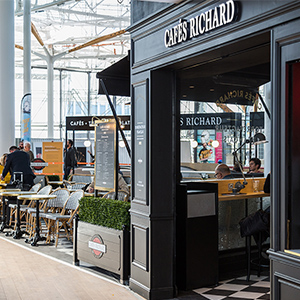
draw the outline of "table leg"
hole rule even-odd
[[[37,200],[36,203],[36,223],[35,234],[32,240],[31,246],[36,246],[38,241],[46,240],[45,239],[45,237],[41,237],[40,235],[39,218],[39,200]]]
[[[0,232],[3,232],[4,229],[9,227],[6,223],[6,210],[7,208],[5,198],[4,196],[1,197],[2,201],[2,205],[3,209],[2,220],[0,227]]]
[[[16,229],[13,234],[13,238],[16,239],[20,239],[25,232],[26,234],[26,231],[22,231],[20,227],[21,226],[20,217],[20,201],[21,200],[17,199],[17,216],[16,225]]]

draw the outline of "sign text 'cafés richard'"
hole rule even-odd
[[[233,0],[228,0],[227,2],[219,4],[219,5],[213,8],[203,12],[196,16],[191,18],[188,20],[180,19],[178,24],[170,29],[165,30],[164,39],[165,46],[168,48],[181,43],[187,40],[198,36],[208,32],[219,27],[223,26],[232,22],[236,19],[236,9],[235,4]]]

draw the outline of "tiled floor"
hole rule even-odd
[[[203,300],[207,299],[214,300],[221,300],[225,299],[230,300],[243,300],[270,299],[270,285],[269,276],[262,276],[258,277],[252,274],[250,281],[246,281],[246,276],[239,277],[222,281],[220,281],[219,285],[215,287],[210,287],[197,289],[189,292],[180,292],[177,299],[182,300],[186,299],[193,300]],[[267,275],[267,272],[264,273]]]
[[[192,300],[206,299],[215,300],[221,300],[225,299],[232,300],[243,300],[266,299],[270,299],[270,285],[268,271],[263,271],[261,278],[251,274],[251,279],[248,283],[246,280],[246,276],[241,276],[241,273],[231,275],[231,279],[220,281],[219,285],[215,287],[202,288],[187,292],[179,291],[177,298],[173,299],[183,300],[187,299]],[[65,263],[72,264],[72,258],[73,252],[72,245],[69,241],[61,239],[56,249],[53,245],[46,245],[41,242],[38,247],[32,247],[28,244],[24,243],[24,239],[14,240],[10,237],[5,237],[1,234],[1,239],[9,239],[10,242],[17,243],[24,247],[28,247],[31,251],[35,251],[47,256],[52,257]],[[105,274],[87,264],[82,263],[81,268],[115,282],[118,283],[118,279],[111,274]],[[138,295],[134,294],[136,298],[139,299]]]

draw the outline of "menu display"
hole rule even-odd
[[[135,102],[134,111],[135,109],[134,130],[135,156],[134,161],[134,197],[135,201],[140,201],[148,205],[147,176],[148,166],[147,151],[148,147],[147,140],[148,129],[147,106],[147,98],[148,82],[144,82],[134,87]]]
[[[95,128],[95,189],[100,190],[114,190],[115,188],[116,164],[116,157],[115,153],[116,141],[116,122],[113,120],[106,122],[97,122],[97,126]]]

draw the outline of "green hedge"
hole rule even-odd
[[[49,181],[60,181],[60,179],[59,175],[47,175]]]
[[[119,230],[125,229],[129,230],[130,224],[130,215],[129,211],[130,207],[130,202],[126,202],[115,200],[102,198],[88,197],[83,197],[79,202],[79,215],[80,221],[83,221],[89,223]]]

